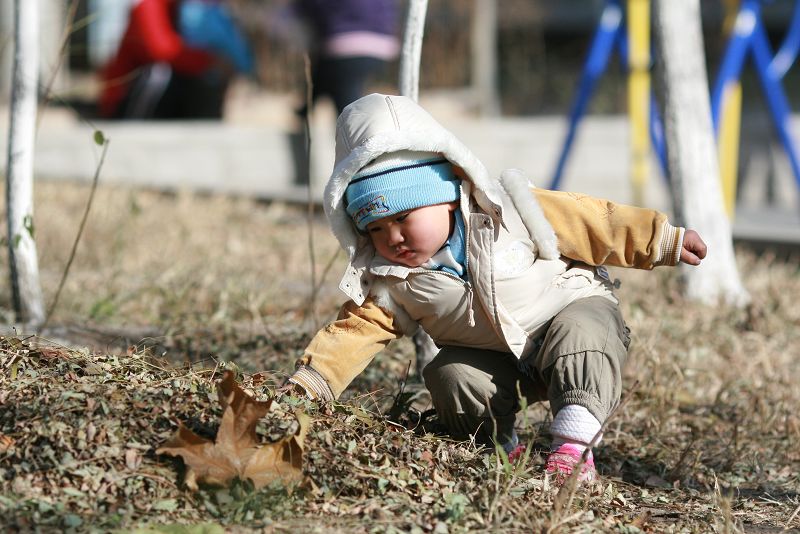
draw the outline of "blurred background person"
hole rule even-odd
[[[295,4],[296,13],[308,26],[311,38],[309,48],[313,89],[311,102],[315,102],[321,97],[326,96],[332,99],[338,114],[349,104],[364,95],[365,87],[372,77],[377,74],[399,55],[400,45],[398,36],[400,7],[397,0],[297,0]],[[307,112],[303,106],[299,113]]]
[[[321,98],[326,97],[331,99],[338,115],[349,104],[364,95],[369,82],[398,57],[400,49],[399,30],[400,8],[398,0],[296,0],[292,6],[294,14],[308,31],[308,50],[311,64],[312,106]],[[309,172],[304,133],[292,134],[291,143],[296,165],[295,183],[305,184],[309,182]],[[308,111],[305,101],[297,111],[299,119],[305,119]]]
[[[238,27],[223,0],[140,0],[131,9],[128,24],[116,54],[101,72],[102,88],[98,104],[99,116],[109,119],[222,119],[225,96],[230,81],[237,72],[251,74],[254,69],[253,55],[242,32]]]

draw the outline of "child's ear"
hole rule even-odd
[[[452,168],[454,174],[460,179],[467,179],[467,176],[465,171],[459,166],[458,166],[451,164],[451,168]]]

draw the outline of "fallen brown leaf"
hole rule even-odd
[[[299,481],[302,476],[302,463],[303,443],[309,423],[309,417],[301,411],[295,412],[299,425],[297,432],[276,442],[259,444],[255,430],[256,424],[267,412],[272,401],[256,401],[236,384],[233,372],[227,370],[218,384],[218,399],[224,410],[217,435],[214,441],[199,436],[181,424],[173,437],[157,449],[157,453],[181,457],[188,468],[184,482],[192,490],[198,489],[198,484],[224,485],[235,478],[250,479],[257,489],[277,480],[287,484]]]

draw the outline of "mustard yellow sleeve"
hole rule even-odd
[[[563,256],[592,265],[605,265],[649,269],[661,265],[675,265],[679,262],[684,229],[670,225],[665,214],[654,210],[619,204],[581,194],[539,189],[533,189],[547,219],[553,227],[559,242],[559,249]]]
[[[349,300],[340,309],[337,320],[329,324],[318,332],[307,347],[303,356],[297,361],[295,373],[288,380],[302,387],[310,397],[328,400],[337,399],[354,378],[363,371],[375,355],[391,341],[402,336],[400,330],[395,327],[393,315],[375,304],[371,299],[367,299],[361,307]]]

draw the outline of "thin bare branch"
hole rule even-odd
[[[89,196],[70,254],[55,295],[51,304],[46,314],[44,322],[42,326],[42,330],[47,326],[58,303],[63,288],[76,254],[77,248],[84,230],[93,201],[99,180],[101,170],[103,166],[107,152],[110,140],[107,138],[103,138],[101,156],[95,171]]]
[[[310,56],[306,53],[304,57],[304,68],[306,88],[305,96],[306,112],[303,117],[305,137],[305,156],[307,160],[306,168],[310,171],[307,186],[307,211],[308,243],[310,266],[310,292],[308,313],[312,323],[312,331],[316,331],[319,326],[316,307],[317,288],[316,277],[316,259],[313,233],[314,203],[311,176],[311,145],[312,139],[310,127],[310,116],[312,108],[313,82],[311,72]]]

